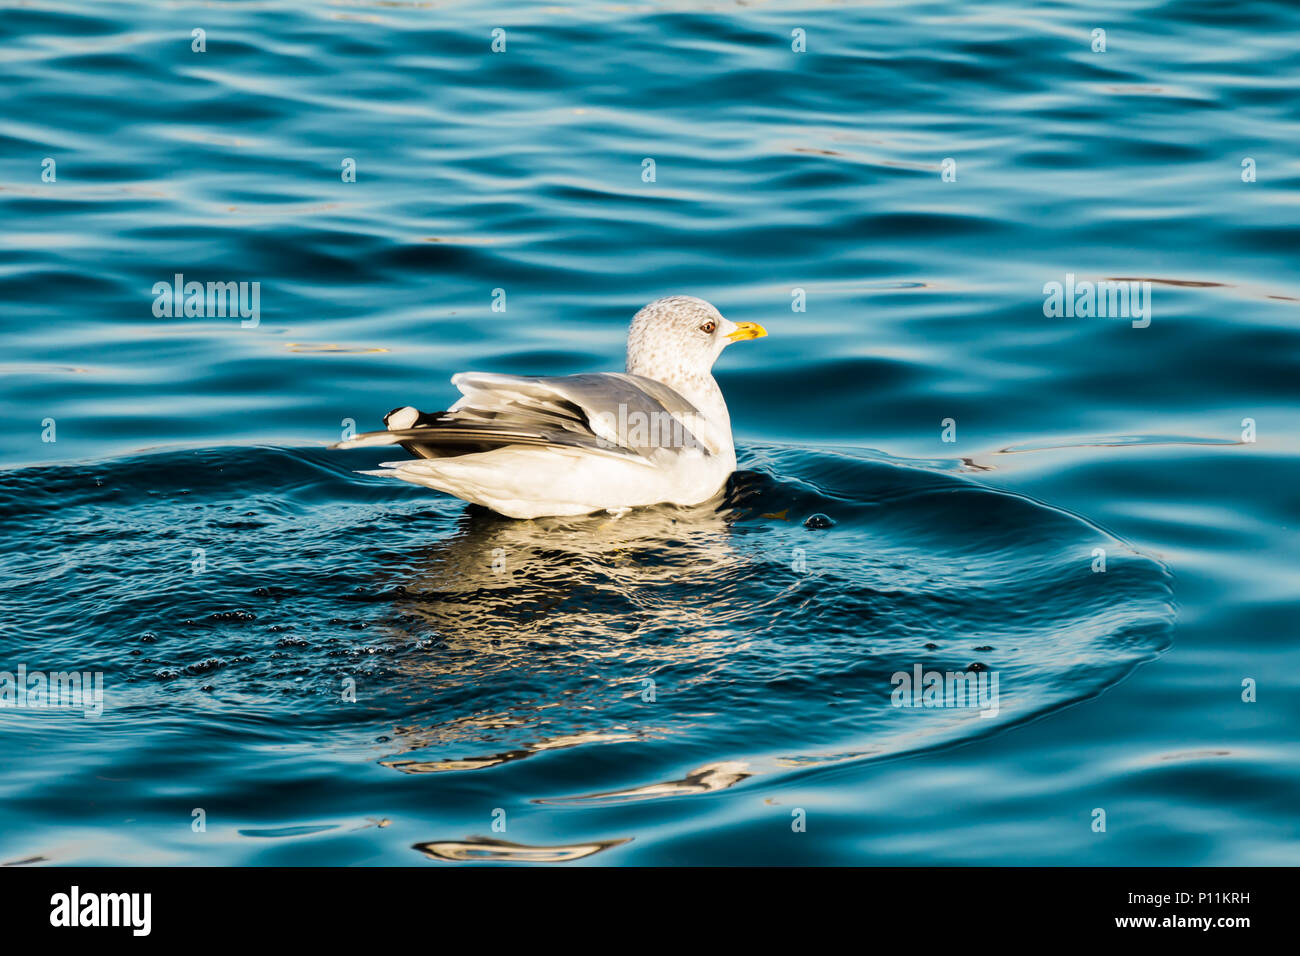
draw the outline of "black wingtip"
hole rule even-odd
[[[412,406],[402,406],[387,413],[383,418],[386,428],[391,431],[404,431],[416,428],[428,427],[442,422],[446,413],[441,411],[432,413],[421,412]]]
[[[420,413],[411,406],[403,406],[394,409],[383,416],[383,422],[387,428],[410,428],[418,418]]]

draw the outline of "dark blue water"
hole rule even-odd
[[[1286,4],[1153,3],[581,6],[399,3],[0,4],[0,342],[1,672],[90,672],[103,681],[102,714],[29,700],[0,708],[0,862],[356,864],[455,861],[1254,864],[1300,862],[1300,652],[1296,636],[1300,447],[1297,412],[1300,11]],[[516,523],[436,493],[356,474],[392,453],[325,448],[397,405],[446,406],[457,370],[558,374],[621,368],[626,321],[645,302],[669,292],[704,296],[733,321],[761,321],[771,337],[729,349],[717,368],[737,433],[741,470],[713,506]],[[1149,281],[1149,319],[1044,314],[1049,282]],[[257,317],[155,314],[156,287],[180,273],[187,281],[260,283]],[[994,707],[895,707],[895,675],[919,669],[998,682]]]

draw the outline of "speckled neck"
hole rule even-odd
[[[637,362],[629,349],[627,372],[651,378],[671,387],[694,405],[699,412],[720,428],[729,431],[730,427],[729,413],[722,393],[710,371],[675,368],[668,370],[658,363],[641,361]]]
[[[672,388],[695,406],[698,411],[717,431],[716,438],[720,446],[730,447],[731,441],[729,414],[720,389],[712,375],[713,364],[727,343],[720,334],[725,320],[709,302],[690,296],[667,296],[649,303],[634,316],[628,333],[626,370],[630,373],[653,379]]]

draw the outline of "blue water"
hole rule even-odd
[[[746,863],[1298,864],[1300,648],[1296,640],[1300,432],[1296,215],[1300,212],[1300,9],[1285,3],[733,4],[101,3],[0,1],[0,405],[1,671],[102,673],[103,712],[0,706],[0,863],[430,864],[479,860],[593,864]],[[356,474],[392,453],[326,448],[396,406],[446,407],[456,370],[557,374],[620,368],[627,320],[653,297],[694,293],[771,335],[727,350],[716,372],[730,405],[742,469],[713,506],[516,523],[433,492]],[[1045,315],[1043,288],[1068,279],[1150,281],[1150,319]],[[893,675],[917,668],[999,679],[996,709],[895,707]],[[155,316],[155,283],[260,282],[259,316]]]

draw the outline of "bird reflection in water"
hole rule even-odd
[[[587,804],[616,803],[713,792],[731,787],[752,775],[746,762],[740,761],[720,761],[691,770],[684,778],[625,789],[558,798],[539,799],[533,802],[541,804]]]
[[[568,862],[586,857],[603,850],[629,842],[631,838],[594,841],[569,845],[533,846],[479,836],[461,840],[433,841],[415,844],[413,848],[434,859],[456,862],[510,862],[523,863]]]
[[[654,707],[657,676],[683,665],[668,678],[676,691],[708,677],[710,660],[721,660],[747,642],[747,623],[753,614],[756,559],[745,551],[735,523],[754,511],[755,497],[741,472],[717,500],[689,508],[661,506],[612,515],[514,521],[473,506],[465,511],[454,534],[416,555],[402,591],[394,595],[398,638],[434,640],[436,650],[400,664],[416,682],[410,693],[420,696],[419,719],[395,727],[383,765],[407,774],[485,769],[548,751],[589,744],[644,741],[678,734],[702,717]],[[698,782],[679,792],[699,792]]]

